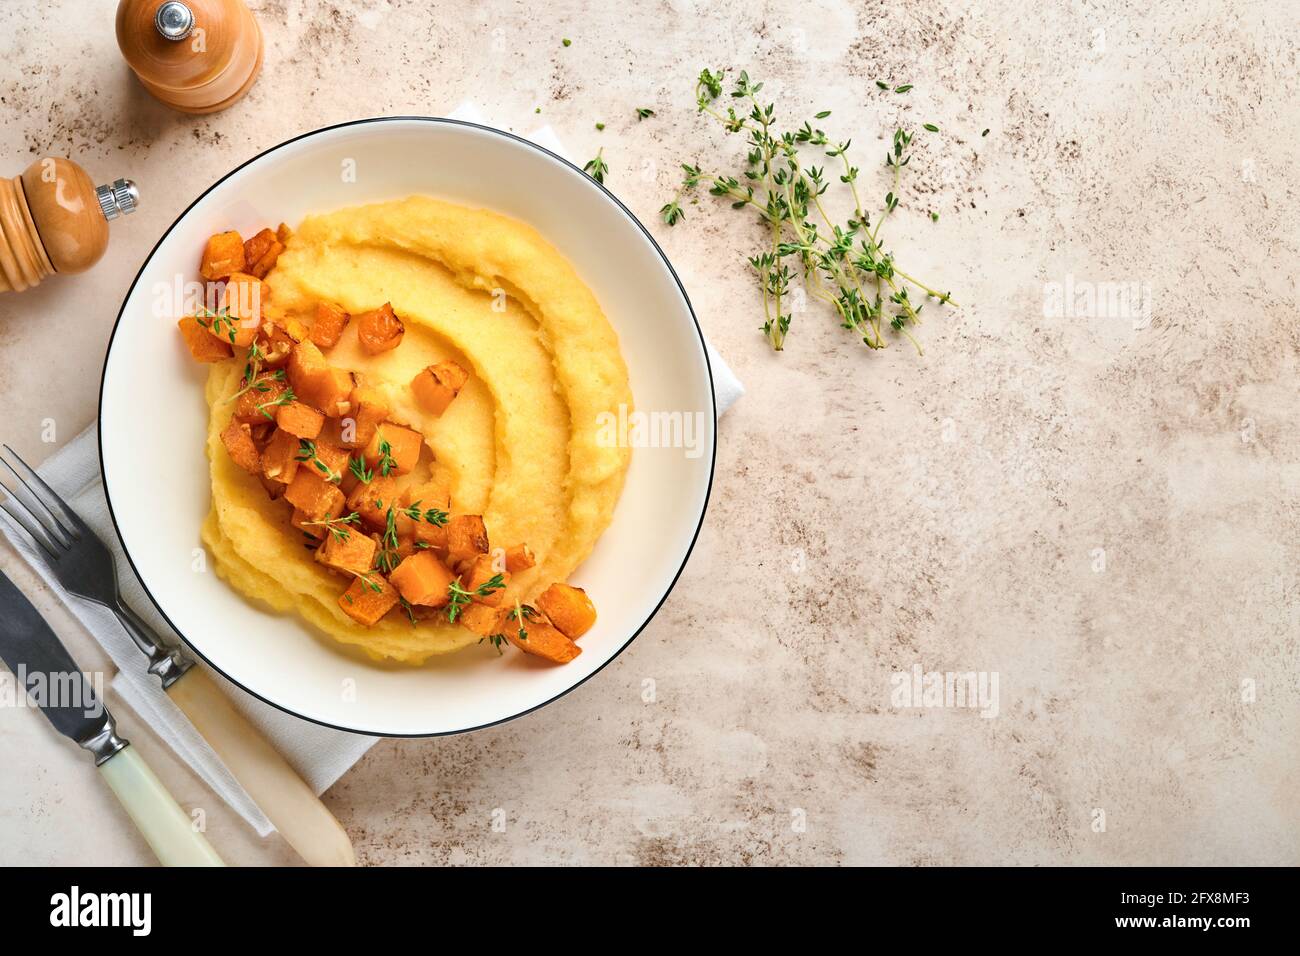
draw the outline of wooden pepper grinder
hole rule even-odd
[[[81,166],[68,159],[48,157],[35,161],[19,177],[0,179],[0,293],[25,291],[53,273],[76,273],[86,270],[100,259],[108,244],[108,221],[136,210],[139,196],[135,184],[124,179],[96,187]]]
[[[263,60],[263,42],[259,24],[243,0],[120,0],[116,20],[116,34],[122,54],[145,88],[164,104],[184,112],[199,114],[223,110],[244,95],[255,81]]]

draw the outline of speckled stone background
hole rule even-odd
[[[343,119],[391,113],[442,114],[471,99],[501,125],[524,133],[545,120],[584,156],[603,145],[612,188],[648,223],[671,192],[680,161],[718,167],[741,148],[694,113],[693,77],[703,65],[749,68],[791,123],[824,108],[832,137],[852,137],[873,204],[888,186],[880,165],[893,122],[939,124],[941,135],[919,134],[892,237],[902,266],[951,290],[963,308],[933,317],[919,331],[924,357],[905,346],[870,354],[816,307],[797,315],[785,354],[772,355],[756,331],[762,306],[742,261],[758,241],[753,222],[705,198],[678,228],[653,227],[687,286],[704,328],[750,389],[723,422],[712,505],[693,559],[656,620],[624,655],[578,692],[527,718],[464,738],[382,742],[326,795],[366,863],[1296,864],[1299,860],[1300,466],[1296,262],[1300,252],[1300,4],[1293,2],[1052,2],[470,3],[254,0],[267,42],[264,74],[245,101],[216,117],[188,118],[153,103],[118,59],[109,3],[11,0],[0,7],[0,137],[10,176],[44,153],[73,156],[101,180],[130,175],[146,197],[94,272],[0,300],[0,376],[5,440],[36,460],[48,454],[41,423],[53,419],[60,443],[94,420],[102,354],[118,304],[144,255],[183,207],[227,169],[293,134]],[[0,862],[148,863],[151,857],[84,760],[28,709],[0,713]],[[127,713],[122,721],[183,803],[207,808],[210,838],[233,863],[293,862],[279,839],[260,841]],[[893,707],[891,674],[922,670],[997,672],[998,712]],[[1077,290],[1133,283],[1149,314],[1103,306],[1047,315],[1055,283]],[[36,595],[88,667],[104,659],[68,615]],[[37,589],[7,550],[2,562],[24,588]],[[916,85],[907,95],[881,94],[875,80]]]

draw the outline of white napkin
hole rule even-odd
[[[177,707],[162,691],[158,679],[145,672],[145,659],[108,610],[68,594],[56,581],[29,543],[0,525],[2,531],[52,590],[106,650],[119,670],[111,685],[117,693],[198,775],[263,837],[273,830],[271,823]],[[226,691],[233,704],[267,737],[318,794],[328,788],[379,739],[326,728],[286,714],[245,693],[201,663]],[[99,466],[97,426],[92,426],[55,453],[38,470],[44,480],[96,531],[114,553],[123,594],[129,604],[165,638],[173,634],[132,573],[109,516]],[[726,411],[743,393],[743,387],[722,359],[708,346],[719,415]],[[563,156],[559,140],[548,126],[534,132],[531,139]],[[474,122],[483,122],[471,107],[463,107],[452,116]]]

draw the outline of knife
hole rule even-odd
[[[55,729],[92,754],[101,774],[162,864],[169,866],[224,866],[222,860],[131,744],[118,735],[114,719],[58,638],[27,597],[0,571],[0,656]]]

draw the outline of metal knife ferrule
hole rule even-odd
[[[119,736],[116,731],[115,721],[109,713],[105,710],[105,721],[99,732],[85,739],[78,741],[78,745],[93,755],[97,766],[105,762],[128,745],[129,741]]]

